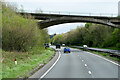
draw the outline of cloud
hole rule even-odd
[[[79,26],[82,26],[83,25],[84,27],[85,23],[67,23],[65,24],[55,25],[48,28],[48,33],[50,34],[54,34],[55,33],[60,34],[65,33],[73,29],[76,29],[78,25]]]

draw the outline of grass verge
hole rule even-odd
[[[28,73],[39,65],[41,64],[45,64],[49,62],[50,58],[53,56],[54,52],[54,50],[50,48],[49,48],[45,50],[42,49],[37,47],[37,48],[32,49],[30,52],[7,52],[3,51],[2,54],[3,59],[2,66],[2,78],[15,78],[24,77],[26,73]],[[16,59],[18,64],[16,66],[14,61],[14,59],[15,61],[15,57]],[[28,57],[29,55],[29,59]]]

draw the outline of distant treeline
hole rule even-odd
[[[69,31],[68,33],[56,35],[52,40],[53,43],[59,43],[63,44],[63,43],[67,44],[67,42],[70,42],[71,45],[81,45],[81,46],[85,44],[89,46],[90,47],[102,47],[106,48],[111,47],[113,48],[120,49],[120,29],[117,29],[103,25],[90,23],[88,23],[84,26],[86,27],[79,27],[79,26],[74,30]]]
[[[34,17],[30,16],[23,16],[27,18],[23,18],[20,14],[16,14],[17,8],[16,8],[12,6],[7,4],[7,5],[2,3],[2,49],[8,51],[26,51],[37,46],[40,46],[38,47],[44,48],[44,44],[45,42],[49,42],[49,36],[47,30],[48,29],[42,30],[40,30],[38,26],[36,20],[35,22]]]

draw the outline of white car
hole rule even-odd
[[[87,48],[87,45],[83,45],[83,48]]]
[[[62,46],[65,46],[65,44],[62,44]]]

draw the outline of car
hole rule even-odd
[[[64,49],[64,53],[68,52],[69,54],[71,51],[69,47],[65,47]]]
[[[60,44],[57,44],[56,46],[56,50],[58,48],[61,48]]]
[[[87,45],[83,45],[83,50],[85,50],[86,51],[88,47]]]
[[[87,45],[83,45],[83,48],[87,48]]]
[[[62,44],[62,46],[65,46],[65,44]]]

